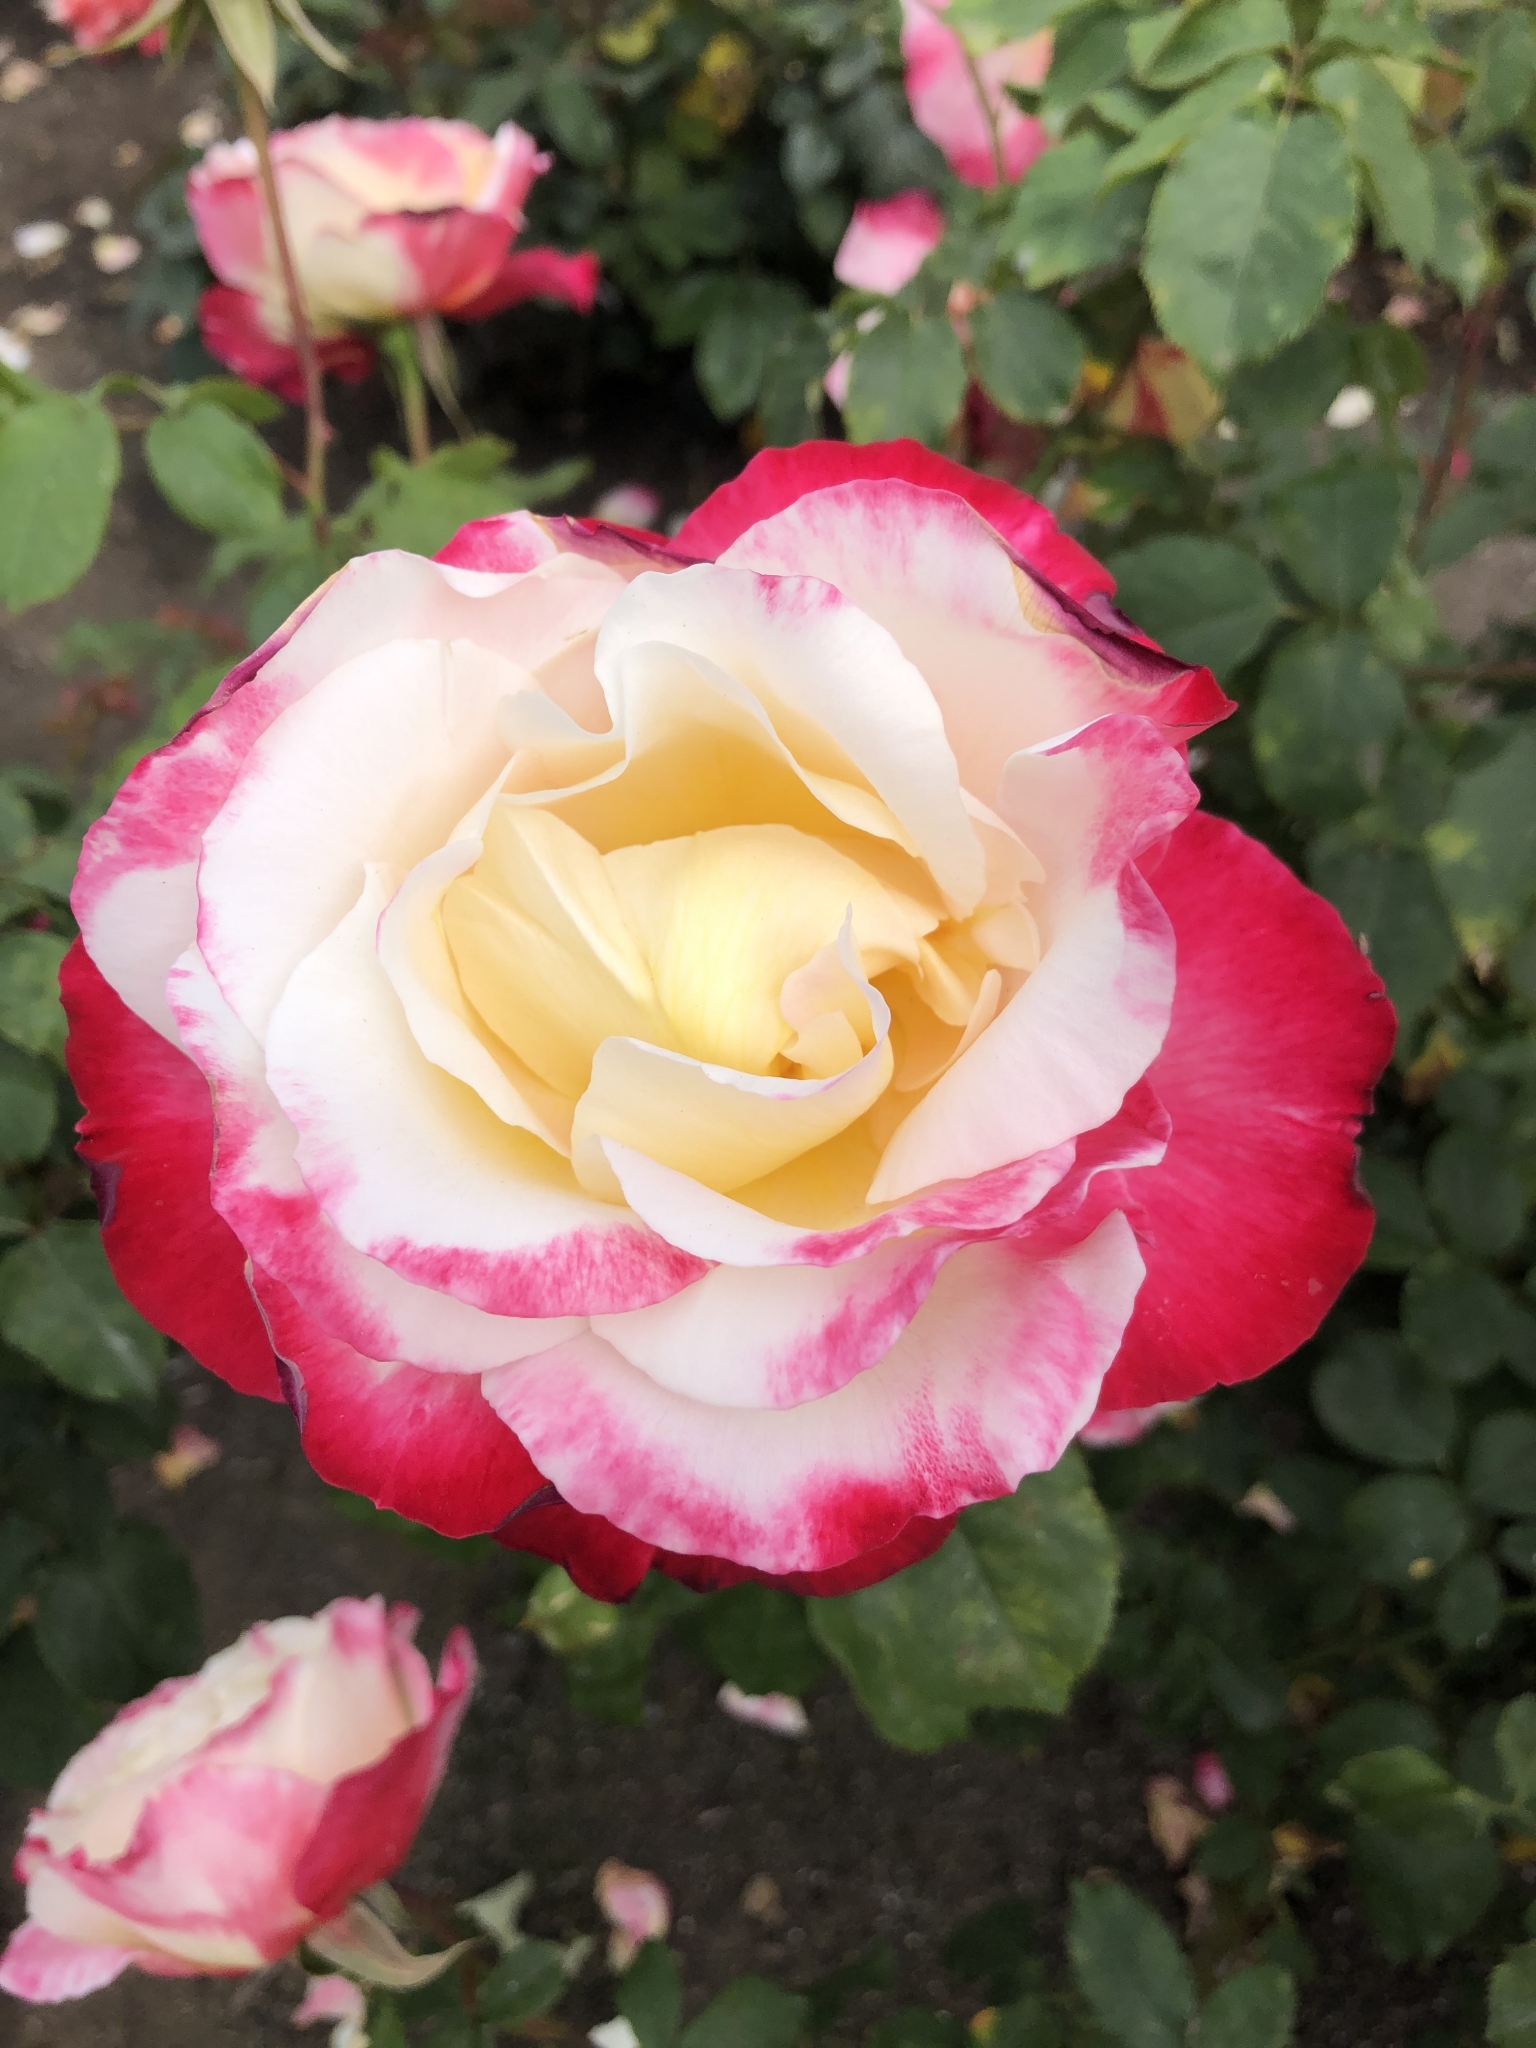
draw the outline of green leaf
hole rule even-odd
[[[1435,1605],[1435,1624],[1442,1640],[1452,1652],[1464,1652],[1486,1644],[1496,1631],[1502,1614],[1502,1586],[1499,1574],[1488,1558],[1477,1553],[1456,1560],[1444,1572]]]
[[[1442,1134],[1431,1148],[1426,1164],[1425,1183],[1428,1200],[1450,1237],[1472,1252],[1493,1258],[1512,1247],[1523,1231],[1526,1209],[1525,1185],[1506,1144],[1489,1133],[1461,1125]]]
[[[974,308],[970,320],[977,375],[987,393],[1009,418],[1023,422],[1042,422],[1061,417],[1070,405],[1084,361],[1084,342],[1073,320],[1049,299],[1023,290],[1005,290]]]
[[[1477,1796],[1461,1786],[1446,1768],[1414,1747],[1397,1745],[1350,1760],[1329,1789],[1330,1799],[1398,1834],[1424,1841],[1449,1844],[1474,1839],[1484,1833],[1486,1822]]]
[[[207,0],[219,36],[234,63],[255,88],[266,106],[272,104],[277,68],[277,47],[275,26],[267,0]]]
[[[0,1780],[18,1787],[46,1789],[75,1751],[95,1732],[96,1718],[81,1699],[60,1686],[40,1657],[32,1629],[18,1629],[0,1647]]]
[[[1465,105],[1459,139],[1462,150],[1475,150],[1518,125],[1536,86],[1536,34],[1527,14],[1516,7],[1496,11],[1484,27],[1476,48],[1476,75]]]
[[[1536,1520],[1514,1523],[1502,1532],[1497,1547],[1499,1557],[1510,1569],[1529,1579],[1536,1580]]]
[[[43,1534],[28,1522],[8,1513],[0,1522],[0,1639],[9,1631],[13,1611],[26,1586],[29,1575],[46,1548]]]
[[[1326,1783],[1332,1781],[1352,1759],[1378,1751],[1403,1747],[1430,1752],[1439,1747],[1440,1739],[1433,1717],[1416,1702],[1395,1698],[1365,1700],[1342,1709],[1328,1720],[1315,1737],[1315,1752],[1319,1777]]]
[[[1489,1415],[1478,1424],[1470,1439],[1464,1477],[1465,1490],[1472,1500],[1493,1512],[1512,1516],[1536,1514],[1536,1413],[1518,1408]]]
[[[1454,1396],[1441,1381],[1431,1378],[1394,1332],[1382,1331],[1357,1332],[1325,1360],[1312,1379],[1312,1401],[1321,1423],[1336,1440],[1364,1456],[1396,1467],[1436,1466],[1447,1457],[1455,1434],[1457,1414]]]
[[[1293,2038],[1296,1999],[1294,1981],[1290,1972],[1274,1964],[1260,1963],[1237,1972],[1212,1992],[1202,2011],[1196,2040],[1199,2048],[1288,2048]]]
[[[869,2048],[969,2048],[973,2038],[963,2022],[947,2014],[915,2008],[896,2015],[880,2023],[870,2038]]]
[[[1536,730],[1522,725],[1495,758],[1456,778],[1444,817],[1426,833],[1426,847],[1462,942],[1470,953],[1498,955],[1526,925],[1536,904],[1536,806],[1529,799],[1536,782]]]
[[[1464,306],[1476,299],[1492,278],[1497,258],[1488,233],[1478,192],[1468,165],[1449,138],[1440,137],[1425,147],[1424,156],[1429,165],[1435,200],[1435,243],[1429,266],[1455,289]]]
[[[1117,582],[1116,606],[1166,649],[1191,664],[1209,667],[1219,677],[1229,675],[1254,653],[1283,613],[1282,601],[1268,573],[1252,554],[1230,543],[1185,533],[1156,538],[1111,558],[1108,565]]]
[[[1115,1542],[1079,1454],[1069,1451],[1052,1471],[1026,1478],[1013,1496],[967,1509],[949,1540],[936,1555],[861,1593],[813,1602],[809,1612],[813,1632],[846,1673],[861,1703],[882,1734],[899,1746],[926,1751],[964,1736],[971,1711],[988,1707],[1058,1713],[1105,1638],[1112,1614],[1116,1579]]]
[[[1398,675],[1381,660],[1367,635],[1317,624],[1286,640],[1269,662],[1252,725],[1252,749],[1262,783],[1281,807],[1312,819],[1336,818],[1358,807],[1379,782],[1386,746],[1407,721],[1407,708]]]
[[[797,2048],[809,2001],[761,1978],[747,1976],[728,1986],[684,2031],[680,2048]]]
[[[99,1569],[72,1563],[50,1567],[37,1578],[37,1611],[34,1627],[39,1650],[51,1674],[68,1690],[93,1701],[116,1703],[132,1697],[142,1688],[139,1662],[117,1606],[112,1588]]]
[[[1498,1890],[1502,1876],[1498,1851],[1487,1837],[1485,1812],[1476,1794],[1464,1788],[1431,1759],[1410,1748],[1393,1748],[1356,1759],[1345,1767],[1328,1796],[1354,1809],[1358,1817],[1351,1845],[1356,1877],[1367,1909],[1388,1957],[1401,1963],[1417,1955],[1432,1959],[1475,1924]]]
[[[1304,112],[1285,119],[1238,112],[1193,141],[1163,178],[1152,203],[1143,271],[1164,333],[1218,373],[1269,356],[1308,326],[1320,308],[1328,279],[1349,254],[1354,242],[1356,197],[1350,157],[1336,125],[1323,114]]]
[[[1193,140],[1220,124],[1229,115],[1270,94],[1284,75],[1269,55],[1254,55],[1237,60],[1165,108],[1110,158],[1103,174],[1103,187],[1110,189],[1173,158]],[[1038,174],[1037,166],[1021,189],[1021,197]]]
[[[60,1221],[12,1251],[0,1265],[0,1333],[71,1390],[100,1400],[148,1400],[156,1393],[165,1354],[164,1340],[125,1302],[111,1274],[95,1223]]]
[[[29,1053],[48,1055],[61,1062],[67,1024],[59,997],[58,974],[70,942],[50,932],[12,931],[0,935],[0,1037]]]
[[[1456,972],[1460,959],[1456,938],[1427,862],[1417,851],[1358,841],[1346,826],[1322,832],[1309,849],[1307,868],[1312,884],[1334,904],[1352,934],[1365,939],[1372,964],[1385,981],[1398,1016],[1400,1046],[1427,1005]],[[1432,1231],[1416,1240],[1421,1249],[1435,1242]]]
[[[1403,101],[1373,64],[1357,56],[1326,63],[1311,81],[1317,98],[1337,113],[1352,151],[1365,173],[1368,198],[1382,244],[1398,248],[1417,269],[1434,255],[1437,235],[1435,194],[1429,164],[1416,145]]]
[[[1380,1478],[1365,1485],[1351,1499],[1344,1510],[1344,1527],[1369,1578],[1404,1591],[1428,1580],[1465,1546],[1469,1532],[1465,1513],[1453,1487],[1438,1477],[1402,1474]]]
[[[57,1109],[56,1086],[48,1068],[0,1044],[0,1162],[6,1165],[34,1160],[46,1150],[54,1128]]]
[[[749,279],[718,303],[703,325],[695,351],[695,371],[701,388],[714,413],[723,420],[735,420],[756,401],[773,348],[803,308],[803,298],[796,289],[775,280]]]
[[[561,1949],[551,1942],[525,1939],[501,1957],[479,1986],[474,2007],[479,2018],[497,2028],[511,2028],[533,2016],[547,2012],[558,2002],[567,1987]]]
[[[1133,72],[1141,83],[1159,91],[1184,87],[1237,57],[1286,48],[1292,37],[1290,18],[1280,0],[1195,0],[1195,4],[1173,7],[1134,18],[1128,29],[1127,42]]]
[[[618,137],[612,122],[584,78],[570,65],[560,64],[549,69],[539,87],[539,104],[559,151],[586,170],[610,163],[618,150]]]
[[[190,523],[222,537],[261,533],[279,526],[283,521],[282,482],[274,456],[253,428],[216,404],[203,403],[157,417],[144,437],[145,455],[156,485],[173,508]]]
[[[1410,1346],[1438,1376],[1453,1385],[1469,1384],[1488,1373],[1505,1354],[1515,1307],[1493,1276],[1449,1253],[1435,1253],[1410,1273],[1403,1292],[1402,1331]]]
[[[1514,1949],[1495,1967],[1489,1978],[1487,2040],[1496,2048],[1536,2048],[1536,1940]]]
[[[540,1576],[529,1599],[521,1624],[557,1655],[568,1656],[593,1649],[610,1639],[621,1628],[622,1616],[620,1608],[582,1593],[562,1567],[552,1566]]]
[[[164,1531],[148,1523],[130,1519],[119,1524],[104,1547],[104,1576],[121,1622],[135,1647],[144,1675],[136,1689],[142,1690],[144,1683],[191,1672],[202,1662],[203,1646],[199,1596],[189,1561]]]
[[[1196,2004],[1194,1982],[1188,1963],[1161,1918],[1121,1884],[1073,1882],[1066,1944],[1075,1981],[1102,2028],[1123,2048],[1182,2048]]]
[[[671,2048],[676,2038],[681,2015],[682,1989],[676,1961],[662,1941],[646,1941],[616,1987],[619,2014],[628,2020],[638,2040],[638,2048]]]
[[[683,1629],[722,1674],[752,1695],[779,1691],[798,1697],[805,1692],[825,1669],[825,1660],[809,1628],[804,1599],[783,1589],[759,1585],[739,1585],[709,1598]]]
[[[122,464],[116,430],[100,405],[88,399],[54,395],[18,410],[0,425],[0,603],[18,611],[59,597],[84,575],[100,548]]]
[[[1420,18],[1417,0],[1327,0],[1317,31],[1317,43],[1342,42],[1359,49],[1407,58],[1433,59],[1442,54]]]
[[[1317,424],[1352,373],[1351,331],[1347,323],[1330,311],[1304,334],[1260,366],[1240,369],[1233,378],[1226,397],[1231,418],[1253,431],[1263,433]]]
[[[1513,1803],[1528,1809],[1536,1809],[1536,1694],[1527,1693],[1510,1702],[1500,1715],[1494,1738],[1496,1752],[1504,1780]]]
[[[1366,1263],[1374,1270],[1406,1271],[1425,1253],[1435,1250],[1438,1240],[1414,1170],[1406,1161],[1367,1150],[1361,1158],[1360,1174],[1377,1216]]]
[[[1044,154],[1021,183],[999,243],[1000,254],[1012,259],[1028,286],[1037,290],[1118,262],[1133,253],[1142,238],[1151,192],[1150,180],[1121,183],[1110,193],[1099,192],[1110,154],[1107,145],[1092,131],[1083,131]]]
[[[968,377],[962,350],[946,316],[912,319],[901,309],[891,309],[872,330],[861,337],[852,352],[848,398],[843,414],[850,439],[860,442],[908,436],[934,445],[940,441],[959,413]]]
[[[1283,559],[1306,591],[1323,606],[1340,613],[1354,611],[1384,580],[1401,537],[1406,507],[1403,474],[1388,461],[1344,456],[1290,486],[1272,505],[1272,523]]]

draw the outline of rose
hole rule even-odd
[[[883,201],[859,201],[832,262],[837,281],[853,289],[893,296],[912,280],[945,233],[944,215],[929,193],[912,189]],[[852,357],[846,352],[835,358],[824,379],[825,392],[840,409],[846,404]],[[861,315],[857,324],[864,333],[879,321],[881,310],[872,308]]]
[[[241,1973],[280,1956],[336,1921],[356,1892],[386,1876],[400,1862],[436,1788],[475,1677],[474,1649],[461,1629],[447,1639],[435,1689],[428,1667],[411,1642],[417,1614],[373,1600],[338,1599],[316,1615],[259,1624],[189,1677],[171,1679],[124,1709],[65,1767],[43,1808],[33,1811],[15,1871],[27,1888],[28,1915],[0,1957],[0,1987],[23,1999],[53,2003],[101,1988],[131,1964],[159,1976]]]
[[[529,134],[507,122],[490,138],[467,122],[416,118],[375,121],[333,116],[272,136],[274,173],[298,280],[327,367],[347,378],[365,374],[373,351],[351,328],[434,313],[461,320],[479,319],[535,295],[590,311],[598,284],[597,258],[543,247],[512,248],[530,187],[549,164]],[[296,397],[299,387],[286,296],[262,197],[254,146],[245,139],[213,146],[187,178],[187,201],[204,254],[220,282],[203,293],[198,314],[206,347],[237,374]]]
[[[515,514],[466,527],[435,564],[400,553],[354,560],[228,679],[187,730],[137,767],[87,841],[73,900],[83,938],[64,969],[71,1061],[112,1264],[135,1305],[238,1388],[288,1396],[321,1475],[454,1536],[481,1531],[563,1562],[586,1591],[616,1598],[654,1564],[697,1586],[765,1576],[816,1592],[867,1584],[936,1547],[957,1510],[1050,1465],[1096,1408],[1151,1407],[1261,1372],[1313,1331],[1370,1237],[1353,1142],[1393,1032],[1381,985],[1331,909],[1235,827],[1196,813],[1182,742],[1230,708],[1210,675],[1162,654],[1110,608],[1110,577],[1032,501],[912,445],[811,445],[761,454],[664,544],[590,522]]]
[[[958,32],[940,20],[950,0],[902,0],[901,50],[905,65],[905,89],[914,125],[940,149],[952,171],[968,184],[984,187],[1018,180],[1050,143],[1042,123],[1021,111],[1006,87],[1039,87],[1049,71],[1054,41],[1049,29],[973,54]]]
[[[154,23],[164,19],[167,9],[157,0],[44,0],[44,10],[49,20],[67,31],[78,48],[85,51],[98,51],[129,40],[138,24],[145,23],[141,47],[151,54],[164,46],[165,31]]]

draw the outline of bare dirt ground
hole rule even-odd
[[[560,1673],[532,1639],[497,1620],[512,1568],[500,1560],[467,1565],[346,1519],[303,1460],[286,1410],[240,1400],[187,1365],[181,1383],[185,1413],[223,1445],[222,1463],[171,1495],[140,1469],[118,1475],[125,1502],[165,1523],[195,1561],[212,1647],[255,1620],[374,1590],[418,1603],[433,1647],[456,1619],[471,1623],[486,1671],[448,1780],[407,1868],[413,1882],[464,1896],[525,1866],[539,1879],[532,1925],[555,1935],[592,1930],[595,1865],[611,1854],[658,1870],[675,1894],[675,1933],[693,2006],[746,1969],[803,1985],[885,1939],[899,1957],[901,2001],[966,2002],[937,1959],[944,1935],[971,1910],[1011,1893],[1038,1909],[1043,1943],[1058,1953],[1066,1879],[1106,1867],[1143,1888],[1173,1920],[1181,1910],[1146,1831],[1141,1789],[1148,1772],[1186,1761],[1154,1744],[1109,1689],[1092,1684],[1043,1750],[1029,1756],[972,1744],[926,1759],[883,1746],[840,1684],[829,1679],[811,1699],[812,1737],[800,1745],[737,1726],[716,1709],[710,1675],[680,1652],[664,1652],[652,1677],[645,1725],[616,1728],[571,1712]],[[52,269],[21,263],[11,233],[23,221],[68,218],[81,197],[104,196],[122,216],[186,113],[209,98],[210,74],[195,65],[173,75],[131,58],[52,72],[45,87],[0,111],[0,322],[24,304],[64,303],[69,316],[57,335],[35,342],[38,373],[74,389],[111,367],[157,371],[162,352],[123,327],[128,280],[102,277],[80,229]],[[203,550],[130,472],[102,559],[68,600],[5,623],[0,639],[0,756],[65,766],[50,655],[71,619],[147,616],[164,603],[197,603]],[[71,2008],[0,2007],[0,2044],[39,2048],[268,2048],[288,2041],[298,1973],[291,1966],[245,1984],[156,1982],[132,1976]],[[1386,1969],[1332,1876],[1307,1917],[1321,1969],[1303,1997],[1302,2048],[1459,2048],[1481,2032],[1450,1974]],[[718,436],[678,440],[665,408],[620,451],[580,409],[521,419],[508,399],[494,425],[525,430],[526,452],[542,460],[597,442],[592,489],[625,474],[651,475],[675,510],[699,497],[733,459]],[[1468,639],[1494,615],[1518,615],[1536,600],[1536,556],[1529,544],[1497,544],[1446,585],[1447,616]],[[39,57],[50,35],[24,0],[0,0],[0,37]],[[782,1911],[754,1916],[741,1903],[749,1879],[772,1876]],[[576,2008],[590,2022],[610,2010],[595,1970]],[[21,1801],[0,1799],[0,1839],[20,1835]],[[19,1889],[0,1887],[0,1926],[20,1913]]]

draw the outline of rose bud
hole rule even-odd
[[[597,1869],[593,1895],[610,1927],[608,1962],[613,1971],[624,1972],[646,1941],[664,1938],[671,1924],[671,1902],[666,1886],[652,1873],[609,1858]]]
[[[1054,39],[1049,29],[986,49],[968,50],[960,32],[943,21],[950,0],[902,0],[901,51],[905,66],[905,89],[914,125],[939,148],[954,173],[968,184],[983,187],[1019,180],[1051,140],[1042,122],[1022,112],[1006,87],[1040,87],[1049,71]]]
[[[276,1959],[338,1920],[356,1893],[388,1875],[402,1860],[439,1781],[475,1676],[474,1650],[462,1629],[448,1638],[436,1683],[412,1640],[416,1611],[374,1599],[337,1599],[317,1615],[258,1624],[189,1677],[171,1679],[124,1709],[70,1762],[30,1821],[14,1869],[27,1890],[27,1916],[0,1957],[0,1987],[22,1999],[48,2004],[98,1990],[131,1965],[158,1976],[243,1973]]]
[[[467,122],[410,117],[379,121],[332,116],[272,136],[273,167],[297,277],[325,367],[348,380],[367,374],[372,346],[354,327],[433,314],[475,320],[535,296],[590,311],[600,278],[595,255],[512,245],[523,226],[526,195],[550,162],[526,132],[507,122],[491,138]],[[213,146],[187,178],[187,203],[205,256],[220,282],[202,295],[198,317],[207,349],[240,376],[296,398],[301,390],[284,286],[262,196],[254,145],[245,139]]]
[[[483,1532],[559,1563],[589,1597],[624,1598],[653,1567],[703,1589],[755,1578],[818,1594],[868,1586],[937,1549],[960,1511],[1052,1466],[1096,1410],[1147,1408],[1255,1376],[1313,1333],[1368,1244],[1372,1212],[1356,1181],[1356,1133],[1394,1034],[1381,983],[1333,909],[1254,839],[1198,810],[1185,742],[1232,708],[1209,672],[1162,653],[1112,609],[1110,576],[1032,500],[910,443],[765,451],[663,542],[586,520],[513,513],[467,526],[434,562],[399,552],[352,560],[231,675],[181,735],[139,763],[87,838],[72,901],[82,935],[62,971],[83,1142],[104,1206],[104,1248],[130,1301],[233,1386],[288,1401],[320,1475],[453,1537]]]

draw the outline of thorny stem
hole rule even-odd
[[[295,352],[298,358],[304,398],[306,445],[304,491],[318,542],[328,539],[325,469],[329,431],[324,412],[322,373],[318,352],[298,279],[279,196],[272,159],[270,131],[260,96],[253,84],[237,69],[242,119],[257,156],[260,180],[284,287]]]
[[[1469,434],[1472,407],[1485,350],[1494,322],[1503,287],[1496,283],[1480,297],[1465,319],[1458,365],[1442,439],[1424,484],[1409,543],[1409,555],[1417,555],[1451,471],[1454,459]]]

